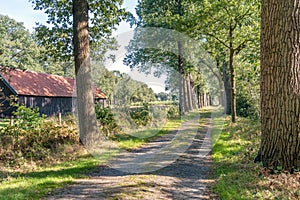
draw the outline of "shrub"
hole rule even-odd
[[[237,107],[237,115],[243,117],[247,117],[253,119],[258,119],[259,117],[259,104],[258,106],[254,99],[244,94],[238,93],[237,92],[237,97],[236,101]]]
[[[46,120],[44,116],[40,116],[38,109],[31,109],[24,106],[17,106],[17,110],[14,114],[16,118],[13,126],[7,126],[1,129],[0,130],[0,160],[10,165],[21,165],[25,162],[30,161],[39,162],[41,163],[51,157],[50,155],[57,153],[58,148],[65,144],[79,144],[79,136],[75,127],[68,124],[59,125],[52,121]]]
[[[141,108],[137,108],[131,109],[130,114],[131,117],[134,122],[139,126],[146,126],[152,119],[151,115],[150,117],[149,107],[148,103],[143,103],[143,106]]]
[[[168,110],[167,115],[168,119],[174,119],[180,116],[179,109],[179,105],[174,104],[170,106]]]
[[[45,119],[45,115],[40,116],[39,109],[38,107],[34,108],[30,108],[23,105],[20,105],[16,104],[13,106],[17,107],[16,111],[13,112],[13,114],[17,119],[15,125],[15,126],[23,129],[24,130],[30,130],[39,128],[44,121]]]
[[[95,108],[96,115],[97,119],[101,126],[101,130],[103,131],[106,136],[110,136],[120,131],[120,129],[114,117],[114,115],[110,107],[105,107],[104,109],[101,105],[97,104]]]

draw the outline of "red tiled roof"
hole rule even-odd
[[[76,90],[74,86],[75,80],[76,79],[63,77],[61,76],[48,74],[29,71],[17,70],[12,70],[8,69],[10,70],[5,70],[5,72],[1,71],[2,77],[11,85],[18,95],[38,96],[59,97],[76,97]],[[100,98],[104,99],[108,97],[99,89],[95,87],[95,98]]]

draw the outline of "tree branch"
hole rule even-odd
[[[238,47],[234,49],[234,51],[236,55],[240,53],[240,51],[246,47],[246,43],[251,40],[247,39],[243,41]]]
[[[225,47],[230,48],[225,42],[219,39],[219,38],[212,34],[207,33],[206,35],[207,35],[214,38],[215,39],[220,43],[225,46]]]

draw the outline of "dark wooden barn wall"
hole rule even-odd
[[[39,107],[40,113],[49,116],[57,115],[58,113],[62,113],[62,115],[65,115],[72,112],[75,112],[76,106],[76,99],[75,99],[71,97],[51,97],[31,96],[19,95],[17,98],[19,102],[19,104],[34,108],[35,107]],[[0,95],[0,117],[8,117],[12,115],[12,112],[16,109],[12,107],[10,105],[9,97],[14,94],[12,90],[3,83],[0,78],[0,90],[1,88]],[[106,100],[104,99],[95,99],[95,101],[101,103],[105,108],[106,104]],[[73,104],[74,106],[71,105]]]
[[[74,111],[72,105],[72,98],[70,97],[49,97],[29,96],[19,96],[19,102],[21,105],[25,105],[26,107],[30,107],[34,108],[35,107],[39,107],[40,113],[49,116],[56,115],[61,112],[63,116],[64,115]]]

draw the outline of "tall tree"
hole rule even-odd
[[[95,0],[90,1],[84,0],[49,1],[47,0],[31,0],[35,5],[35,9],[45,10],[48,15],[48,23],[54,25],[51,27],[40,25],[37,30],[40,34],[41,43],[46,45],[55,58],[65,60],[71,60],[74,55],[75,66],[76,84],[80,137],[83,144],[91,145],[96,135],[97,129],[92,82],[90,55],[90,41],[94,42],[94,46],[98,48],[95,55],[105,50],[105,39],[109,39],[112,31],[116,25],[120,22],[121,18],[125,12],[119,7],[123,0],[107,0],[103,1]],[[91,13],[91,18],[88,17]]]
[[[143,49],[144,45],[139,45],[144,42],[143,40],[144,36],[137,31],[134,39],[139,46],[134,45],[134,40],[130,47],[124,63],[132,67],[136,67],[144,71],[151,71],[148,65],[143,64],[149,62],[158,63],[161,71],[163,70],[169,72],[175,69],[178,73],[179,87],[179,104],[181,115],[189,111],[195,107],[192,95],[191,83],[193,81],[189,70],[190,66],[187,62],[186,58],[187,52],[186,53],[187,45],[185,39],[181,38],[189,25],[187,18],[191,2],[187,0],[170,0],[166,1],[140,0],[137,9],[137,14],[139,18],[138,27],[146,28],[149,27],[159,27],[164,29],[160,29],[159,33],[155,33],[158,38],[152,37],[156,42],[160,40],[160,44],[156,45],[161,49]],[[182,32],[182,35],[174,34],[176,32]],[[161,38],[163,30],[166,34]],[[169,32],[165,31],[166,28]],[[177,50],[170,52],[171,50]]]
[[[228,68],[230,76],[230,85],[231,89],[230,94],[226,95],[231,97],[231,110],[232,122],[236,122],[236,74],[234,64],[235,56],[241,52],[246,47],[257,40],[259,35],[259,24],[258,15],[260,3],[256,0],[255,1],[243,0],[239,1],[233,0],[221,0],[217,1],[213,0],[208,0],[200,3],[198,11],[195,15],[196,19],[192,20],[195,24],[197,18],[201,18],[202,22],[195,25],[191,31],[193,35],[197,38],[213,40],[222,46],[222,52],[220,53],[226,52],[226,59],[223,63],[223,66]]]
[[[262,11],[261,18],[262,22],[261,41],[261,113],[262,129],[260,153],[256,159],[258,161],[262,161],[264,166],[275,169],[280,166],[287,170],[300,169],[300,78],[299,74],[300,68],[300,48],[299,44],[300,38],[300,19],[299,15],[300,9],[300,4],[298,0],[262,0]]]
[[[80,132],[80,138],[83,144],[90,145],[94,138],[97,133],[97,124],[94,103],[93,85],[92,82],[91,72],[89,34],[88,25],[89,21],[88,14],[89,10],[88,8],[88,4],[86,0],[73,0],[73,33],[74,55],[75,64],[76,84],[78,111],[79,124]]]

